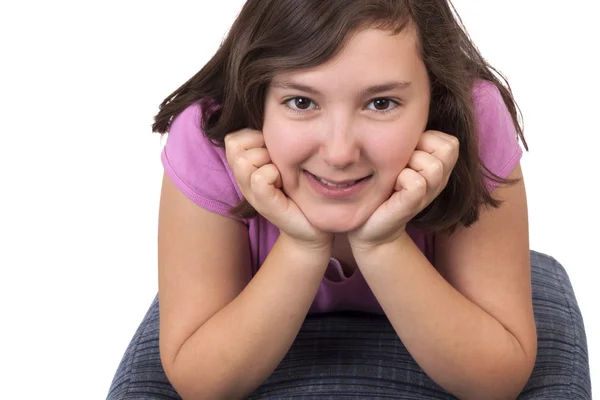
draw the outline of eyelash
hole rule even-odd
[[[300,110],[290,107],[288,103],[295,100],[300,99],[307,100],[316,105],[311,99],[306,97],[297,96],[284,100],[282,104],[290,111],[299,114],[305,113],[312,110]],[[395,105],[395,106],[386,110],[369,110],[381,114],[385,114],[390,112],[394,110],[402,104],[398,101],[387,98],[376,98],[371,100],[367,105],[379,100],[386,100]]]

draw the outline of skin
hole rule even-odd
[[[364,224],[377,208],[389,198],[397,186],[397,179],[412,155],[427,123],[430,98],[428,76],[425,66],[419,56],[414,35],[410,30],[397,36],[381,30],[369,29],[355,34],[337,58],[316,68],[278,75],[273,81],[266,96],[263,135],[272,162],[280,172],[283,191],[302,211],[309,222],[317,229],[328,232],[349,232]],[[359,194],[348,199],[332,199],[316,193],[310,186],[306,171],[332,182],[340,182],[368,177],[366,186]],[[398,82],[396,87],[365,93],[366,88]]]
[[[459,146],[457,139],[442,132],[424,130],[429,102],[429,87],[425,68],[418,55],[415,36],[410,29],[396,36],[381,30],[367,29],[352,36],[338,58],[317,68],[280,75],[275,78],[267,96],[263,132],[246,129],[229,134],[225,139],[227,159],[242,193],[257,211],[280,229],[278,243],[299,253],[337,257],[350,259],[360,270],[401,340],[417,362],[434,381],[461,399],[507,399],[516,397],[530,376],[536,356],[537,345],[531,293],[526,197],[519,165],[508,177],[521,180],[514,185],[496,188],[492,194],[504,202],[498,209],[484,209],[477,223],[468,228],[459,228],[452,236],[436,235],[436,267],[431,264],[405,231],[406,223],[442,192],[457,159]],[[343,181],[369,176],[368,182],[356,196],[340,200],[318,195],[308,184],[305,170],[328,180]],[[364,96],[358,94],[367,87],[391,81],[410,82],[409,86]],[[374,110],[376,104],[389,108],[387,100],[398,101],[399,105],[383,115]],[[319,94],[299,89],[298,84],[318,89]],[[344,238],[343,246],[336,248],[338,237]],[[299,113],[286,109],[286,105],[301,109]],[[499,107],[495,102],[483,106]]]
[[[430,90],[427,70],[419,55],[415,32],[410,28],[398,34],[376,29],[365,29],[352,35],[337,58],[315,68],[281,74],[275,77],[268,90],[265,102],[265,118],[262,132],[246,129],[226,135],[228,160],[243,194],[259,213],[280,228],[281,234],[310,247],[328,247],[336,237],[334,253],[351,270],[357,267],[352,254],[352,248],[366,248],[391,241],[403,234],[407,222],[433,200],[445,186],[458,155],[458,143],[456,138],[439,131],[424,131],[427,122],[430,99]],[[351,198],[333,199],[318,193],[310,186],[308,173],[331,182],[345,182],[365,178],[365,184],[361,191]]]

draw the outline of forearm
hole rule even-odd
[[[232,399],[244,397],[255,389],[272,373],[288,351],[298,332],[314,299],[329,260],[329,253],[325,251],[306,252],[280,237],[275,244],[261,268],[238,297],[212,317],[186,341],[177,356],[174,368],[178,380],[174,385],[185,400],[206,398],[215,399]]]
[[[516,398],[529,376],[525,354],[518,340],[495,319],[452,287],[435,269],[409,237],[405,233],[398,241],[366,251],[355,251],[355,257],[363,275],[399,336],[412,356],[428,375],[441,386],[461,399],[499,399]]]

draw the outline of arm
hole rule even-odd
[[[159,269],[160,347],[161,359],[167,376],[183,399],[230,399],[241,398],[255,389],[272,373],[291,345],[310,307],[322,278],[329,259],[329,249],[306,250],[282,236],[278,240],[256,276],[250,280],[249,253],[247,231],[243,224],[232,219],[208,212],[194,204],[180,193],[165,176],[161,198],[159,224]]]
[[[484,210],[478,222],[469,228],[461,228],[451,236],[443,235],[436,236],[436,270],[405,233],[395,241],[372,249],[356,250],[355,256],[362,273],[407,349],[427,374],[440,385],[462,399],[514,399],[522,389],[530,376],[536,357],[537,343],[531,296],[527,212],[524,185],[521,181],[513,186],[497,188],[493,195],[505,202],[499,208]],[[521,178],[521,167],[517,167],[509,178]]]

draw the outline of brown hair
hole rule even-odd
[[[167,133],[172,119],[192,103],[199,103],[202,107],[202,127],[207,138],[218,146],[224,146],[225,135],[243,128],[262,130],[265,96],[270,82],[279,73],[318,66],[335,57],[342,49],[350,34],[362,28],[371,27],[399,32],[411,24],[416,29],[421,56],[427,69],[431,84],[431,101],[427,129],[439,130],[457,137],[460,143],[459,158],[446,187],[434,201],[411,221],[412,226],[429,232],[452,231],[458,226],[468,226],[476,222],[482,206],[498,207],[499,201],[493,198],[485,186],[484,177],[502,184],[513,183],[495,175],[483,164],[479,154],[472,93],[474,82],[479,79],[490,81],[497,86],[514,122],[519,137],[527,149],[517,112],[518,108],[506,79],[483,58],[471,40],[450,0],[248,0],[232,26],[226,38],[212,59],[195,75],[163,101],[152,128],[154,132]],[[244,200],[230,212],[248,218],[258,213]],[[215,112],[214,103],[220,106]]]

